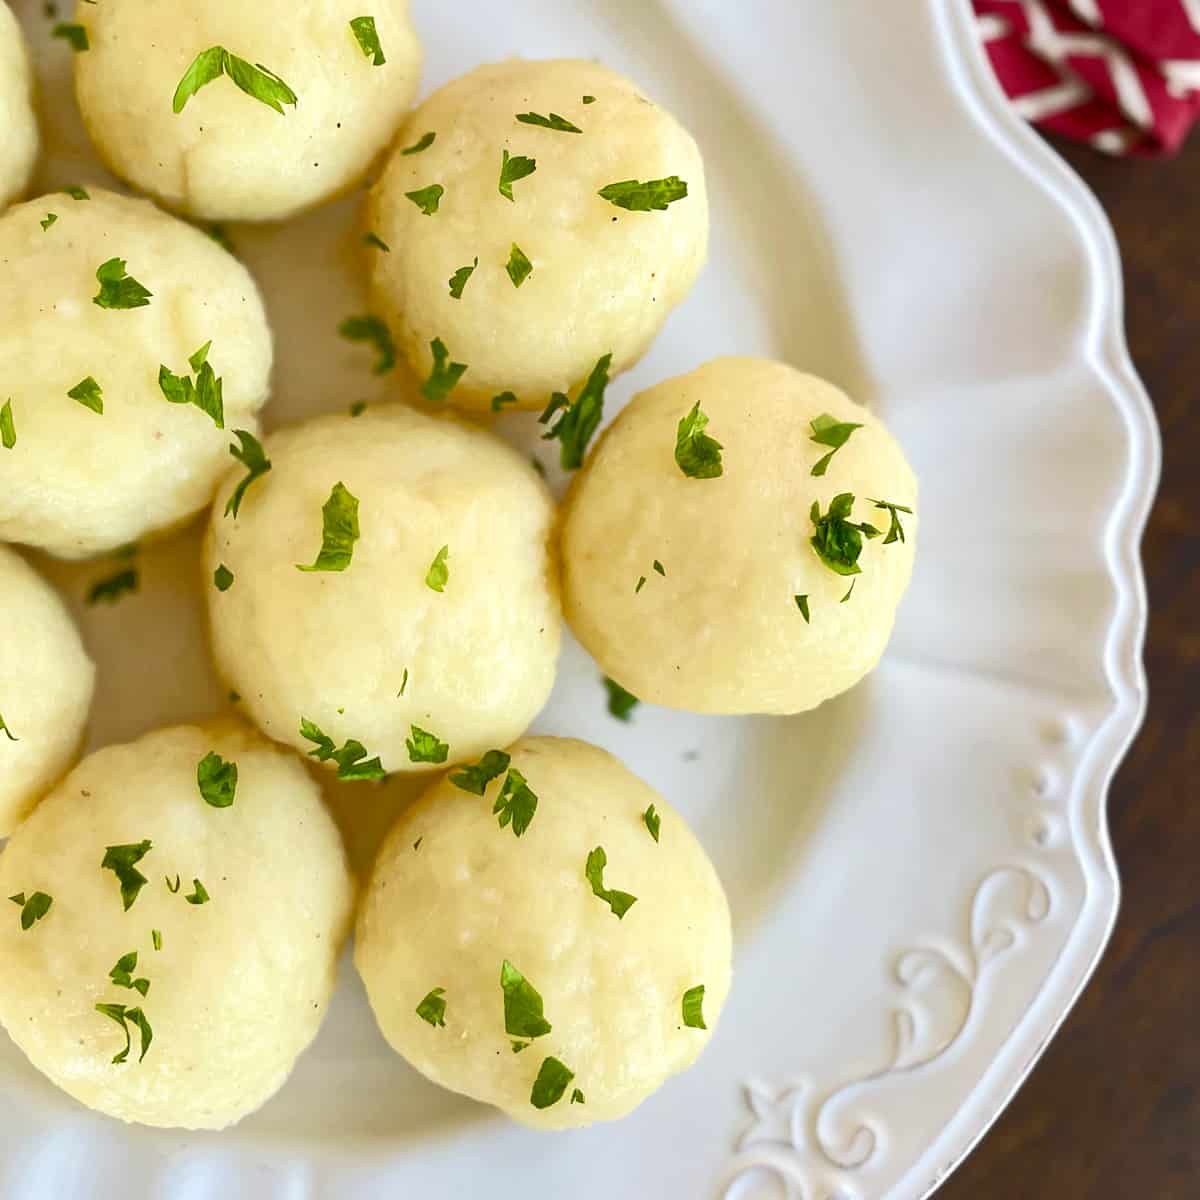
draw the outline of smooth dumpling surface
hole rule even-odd
[[[5,634],[0,640],[0,837],[9,835],[24,816],[70,766],[81,743],[93,693],[95,671],[75,625],[57,593],[17,553],[0,546],[0,613]]]
[[[877,417],[830,384],[777,362],[724,357],[637,395],[597,443],[566,498],[562,536],[564,608],[572,629],[608,675],[642,700],[699,713],[788,713],[810,709],[854,685],[876,665],[890,636],[897,607],[911,576],[917,529],[917,483],[901,449]],[[687,475],[676,453],[688,464],[713,453],[703,438],[720,442],[720,475]],[[850,548],[823,558],[813,543],[814,536]],[[834,432],[815,433],[830,425],[857,425],[838,448]],[[831,506],[838,495],[853,499],[848,511],[830,521]],[[706,427],[688,421],[697,405]]]
[[[302,736],[302,722],[309,722],[339,749],[354,740],[387,771],[429,771],[519,737],[543,705],[554,683],[561,624],[557,575],[548,547],[555,511],[549,492],[525,459],[492,434],[449,417],[430,417],[400,405],[373,406],[360,416],[327,416],[269,436],[265,448],[273,468],[247,488],[236,516],[227,510],[231,492],[246,472],[236,469],[218,492],[206,545],[206,573],[213,644],[218,669],[241,696],[244,709],[268,735],[308,753],[322,748],[318,738]],[[327,748],[321,755],[346,778],[350,764],[331,758]],[[326,546],[344,550],[348,558],[321,555]]]
[[[296,759],[238,724],[162,729],[129,744],[108,747],[87,757],[19,828],[0,856],[0,892],[24,896],[25,905],[6,904],[0,920],[0,1021],[34,1066],[77,1100],[114,1118],[156,1126],[219,1129],[241,1118],[275,1094],[318,1029],[333,988],[336,958],[351,917],[353,886],[337,831],[321,802],[319,789]],[[214,808],[199,787],[200,763],[211,753],[237,766],[232,804]],[[97,1003],[139,1011],[151,1033],[148,1039],[138,1018],[96,1010]],[[112,1062],[125,1047],[124,1025],[133,1042],[125,1062]],[[228,788],[214,785],[216,799],[228,798]]]
[[[707,255],[708,212],[702,159],[693,139],[668,112],[643,96],[632,82],[590,61],[510,61],[478,68],[436,92],[407,119],[385,173],[371,194],[366,221],[392,250],[370,256],[377,303],[418,374],[430,376],[434,338],[467,370],[449,398],[455,404],[484,408],[495,396],[511,391],[521,407],[543,407],[553,391],[567,392],[586,379],[599,359],[611,353],[613,374],[640,359],[670,311],[687,294]],[[597,194],[611,185],[674,179],[686,184],[687,195],[645,212],[619,206]],[[532,172],[505,184],[511,199],[500,193],[503,153],[510,154],[509,176],[536,164]],[[520,115],[572,126],[578,133],[518,121]],[[616,193],[627,205],[643,203],[626,188]],[[467,279],[452,293],[452,278],[473,267]],[[435,213],[432,209],[431,188],[441,188]],[[432,144],[412,153],[432,133]]]
[[[270,330],[256,285],[242,264],[204,234],[146,202],[91,188],[88,200],[57,192],[15,207],[0,218],[0,261],[21,285],[0,290],[0,401],[8,401],[8,429],[0,459],[5,485],[0,492],[0,539],[29,544],[67,558],[94,556],[180,522],[206,505],[228,464],[232,429],[257,430],[256,414],[266,399],[272,355]],[[163,369],[195,388],[204,364],[189,362],[200,350],[213,374],[207,394],[220,382],[222,426],[195,402],[170,402],[162,384]]]
[[[387,144],[417,88],[422,52],[410,22],[408,0],[375,0],[368,7],[376,42],[363,32],[372,53],[366,54],[351,23],[360,21],[365,10],[358,0],[328,0],[300,6],[289,0],[184,0],[148,5],[140,0],[105,0],[101,5],[79,4],[78,17],[88,28],[91,49],[75,59],[76,89],[82,115],[98,150],[116,172],[178,211],[206,219],[273,220],[286,218],[353,186]],[[176,88],[206,50],[207,82],[182,102]],[[240,78],[255,94],[238,88]]]
[[[480,796],[456,786],[453,771],[403,814],[381,848],[358,915],[355,960],[383,1035],[415,1068],[444,1086],[500,1108],[521,1122],[545,1128],[565,1128],[621,1117],[699,1056],[716,1026],[731,980],[731,929],[727,900],[706,853],[679,816],[658,794],[602,749],[574,740],[533,736],[511,747],[511,761]],[[503,791],[514,797],[512,821],[502,826],[492,809]],[[519,838],[512,831],[531,813],[529,792],[537,803]]]
[[[24,191],[33,169],[38,147],[38,132],[33,106],[33,76],[21,29],[15,17],[6,4],[0,3],[0,132],[0,211]]]

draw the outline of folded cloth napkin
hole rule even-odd
[[[1200,0],[973,0],[979,31],[998,77],[1020,114],[1045,129],[1117,155],[1169,155],[1179,149],[1192,123],[1200,116]]]

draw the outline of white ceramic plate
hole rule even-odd
[[[430,86],[503,55],[596,55],[641,81],[697,134],[708,159],[715,235],[709,269],[642,365],[613,388],[614,401],[722,352],[771,354],[827,376],[877,407],[906,446],[922,480],[922,547],[892,646],[878,674],[850,694],[800,719],[714,720],[643,707],[630,727],[608,718],[595,666],[572,644],[539,729],[588,737],[614,750],[689,816],[720,869],[735,911],[736,983],[717,1035],[701,1062],[621,1123],[558,1136],[536,1135],[422,1080],[385,1047],[349,967],[323,1032],[280,1095],[235,1130],[213,1137],[144,1132],[91,1116],[45,1084],[7,1041],[0,1048],[0,1196],[5,1200],[297,1200],[408,1196],[672,1198],[914,1199],[930,1192],[993,1120],[1064,1016],[1095,963],[1114,920],[1118,887],[1103,814],[1106,785],[1137,724],[1145,695],[1138,656],[1145,612],[1136,546],[1157,473],[1156,429],[1121,339],[1119,270],[1111,233],[1083,186],[1009,114],[986,70],[965,7],[948,0],[882,5],[873,0],[507,0],[506,4],[415,2]],[[278,345],[272,424],[404,389],[369,375],[367,353],[336,338],[336,322],[363,307],[353,198],[285,227],[229,230],[266,293]],[[79,611],[100,671],[92,744],[219,710],[224,700],[205,658],[195,530],[142,553],[143,592],[111,609]],[[16,3],[41,63],[47,154],[39,183],[105,182],[74,112],[66,44],[50,41],[41,0]],[[360,862],[408,792],[394,786],[332,797]],[[51,569],[75,602],[107,565]],[[550,460],[527,417],[508,417],[501,431]]]

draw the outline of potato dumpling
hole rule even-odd
[[[496,402],[542,408],[554,391],[566,393],[582,382],[603,356],[610,355],[614,375],[638,361],[672,309],[688,292],[707,256],[708,211],[702,160],[695,142],[670,114],[645,98],[630,81],[590,61],[509,61],[479,68],[437,91],[406,121],[391,160],[368,202],[367,224],[391,249],[370,255],[376,303],[418,374],[430,376],[435,338],[453,360],[468,367],[449,399],[462,406],[484,407],[507,391],[516,399]],[[598,193],[616,184],[609,200]]]
[[[38,132],[33,107],[33,76],[21,29],[15,17],[6,4],[0,2],[0,132],[0,211],[24,191],[33,169],[38,146]]]
[[[270,330],[256,286],[245,268],[207,236],[150,204],[92,188],[89,199],[54,193],[12,208],[0,220],[0,261],[21,285],[0,290],[0,417],[1,448],[0,539],[26,543],[67,558],[91,557],[180,522],[206,505],[228,464],[232,429],[257,430],[255,415],[266,399],[272,355]]]
[[[387,144],[417,89],[422,55],[410,22],[408,0],[376,0],[365,8],[358,0],[327,0],[315,5],[298,5],[291,0],[184,0],[148,5],[142,0],[106,0],[101,4],[79,4],[77,17],[87,25],[91,49],[75,57],[76,91],[82,115],[99,152],[117,174],[178,210],[201,219],[282,220],[353,186]]]
[[[220,1129],[255,1110],[282,1086],[296,1059],[315,1036],[333,989],[336,957],[350,922],[354,891],[340,840],[314,783],[297,760],[239,724],[167,728],[88,756],[16,831],[0,858],[0,893],[19,898],[0,919],[0,1021],[34,1066],[81,1103],[122,1120],[164,1127]]]
[[[69,767],[80,746],[92,698],[95,670],[70,615],[54,590],[15,552],[0,546],[0,620],[5,634],[0,639],[0,837],[8,836],[41,797]]]
[[[562,535],[564,609],[572,629],[607,674],[644,701],[697,712],[789,714],[809,709],[853,686],[877,664],[890,635],[896,609],[911,575],[917,527],[915,478],[900,448],[878,419],[830,384],[777,362],[724,357],[637,395],[597,443],[567,496]]]
[[[400,405],[373,406],[360,416],[326,416],[270,436],[265,447],[272,469],[248,487],[235,516],[229,502],[244,471],[236,470],[219,492],[206,545],[206,572],[213,644],[218,668],[242,698],[243,708],[269,736],[329,762],[343,779],[370,778],[394,771],[427,771],[477,755],[520,736],[543,705],[553,685],[561,628],[557,578],[547,549],[555,510],[550,495],[527,461],[494,435],[448,417],[431,417]]]
[[[709,859],[678,813],[606,751],[576,740],[531,736],[511,747],[510,761],[494,750],[465,781],[452,772],[402,815],[382,846],[358,915],[355,960],[383,1035],[417,1069],[443,1086],[498,1107],[525,1124],[557,1129],[621,1117],[698,1057],[716,1026],[731,980],[731,929],[727,900]]]

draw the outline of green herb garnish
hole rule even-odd
[[[588,854],[585,866],[585,875],[592,888],[594,895],[608,903],[613,914],[620,920],[636,901],[636,897],[626,892],[604,888],[603,873],[607,863],[607,855],[602,847],[596,847]]]
[[[16,742],[20,740],[8,728],[2,715],[0,715],[0,732],[2,732],[9,741]]]
[[[411,723],[410,736],[405,740],[410,762],[440,764],[446,762],[450,744],[441,741],[433,734]]]
[[[655,805],[651,804],[642,815],[643,822],[654,841],[658,843],[660,839],[661,818],[657,812]]]
[[[857,582],[855,578],[851,583],[846,593],[840,599],[839,603],[845,603],[850,600]]]
[[[401,685],[398,694],[397,692],[398,697],[404,695],[406,689],[409,676],[408,668],[404,668]]]
[[[132,990],[136,990],[145,998],[150,987],[150,982],[146,977],[134,978],[133,973],[136,969],[138,961],[138,954],[136,950],[123,955],[109,972],[109,978],[114,985]]]
[[[446,1002],[444,998],[445,988],[438,987],[431,990],[416,1007],[416,1014],[430,1025],[436,1027],[445,1027]]]
[[[284,80],[261,64],[253,65],[218,45],[200,52],[186,70],[175,91],[172,106],[175,113],[181,112],[191,97],[207,84],[225,75],[242,91],[283,115],[285,104],[296,106],[298,100],[297,95]]]
[[[632,711],[640,702],[637,698],[609,677],[605,677],[603,681],[608,693],[608,701],[607,706],[609,714],[620,720],[628,722]]]
[[[543,436],[544,440],[556,439],[560,440],[560,465],[564,470],[578,469],[582,464],[587,447],[602,420],[605,395],[612,357],[611,352],[599,358],[576,400],[572,404],[560,393],[556,393],[538,420],[544,425],[557,410],[563,410],[557,421]]]
[[[229,445],[230,454],[247,468],[248,474],[240,480],[227,501],[224,511],[225,516],[231,515],[236,519],[243,499],[247,490],[254,481],[271,470],[271,462],[266,456],[262,446],[252,434],[244,430],[234,430],[234,434],[241,446]]]
[[[570,1103],[575,1104],[577,1103],[582,1104],[586,1103],[585,1095],[579,1088],[575,1088],[572,1092]]]
[[[214,572],[213,580],[217,590],[223,592],[228,590],[232,585],[235,578],[233,573],[223,563],[218,566]]]
[[[152,849],[152,842],[144,839],[141,843],[107,846],[101,864],[101,868],[113,871],[119,882],[123,907],[126,912],[131,908],[141,889],[148,881],[136,868],[136,864]]]
[[[38,921],[46,916],[53,903],[52,897],[42,891],[37,891],[27,896],[22,892],[9,897],[10,900],[21,908],[20,917],[20,926],[23,931],[27,931]]]
[[[190,904],[198,906],[207,903],[210,898],[204,886],[200,880],[193,878],[194,891],[190,894],[185,895],[184,899]]]
[[[155,951],[161,951],[163,942],[161,931],[157,929],[152,929],[151,932],[152,944]]]
[[[582,98],[582,104],[589,105],[596,102],[596,97],[592,95],[584,95]]]
[[[436,133],[432,131],[425,133],[416,143],[411,146],[401,150],[401,155],[408,156],[420,153],[429,148],[434,142],[436,138]]]
[[[509,151],[505,148],[502,152],[502,162],[499,179],[499,193],[509,200],[514,202],[512,184],[531,175],[536,169],[536,160],[525,156],[510,156]]]
[[[83,52],[89,50],[90,46],[86,28],[82,24],[61,22],[54,26],[51,32],[52,37],[65,39],[69,44],[74,52]]]
[[[486,752],[476,764],[464,766],[449,775],[449,781],[460,789],[478,796],[483,796],[488,785],[508,769],[511,757],[505,752],[493,749]]]
[[[396,363],[396,348],[388,326],[379,318],[368,314],[347,318],[338,325],[338,333],[344,338],[352,342],[365,342],[374,346],[377,354],[377,360],[372,369],[374,374],[381,375],[393,369]]]
[[[468,368],[465,364],[449,361],[449,352],[440,338],[434,338],[430,345],[433,361],[430,377],[422,384],[421,393],[430,401],[436,403],[444,402]]]
[[[511,391],[505,391],[493,397],[491,401],[491,412],[500,412],[506,405],[515,405],[518,401],[518,397]]]
[[[660,560],[655,559],[652,564],[654,571],[664,577],[667,575],[664,567]]]
[[[913,510],[909,507],[885,501],[868,498],[870,502],[877,508],[888,511],[890,516],[890,526],[882,544],[886,545],[896,542],[905,543],[906,539],[904,530],[900,520],[899,513],[912,515]]]
[[[598,194],[613,205],[629,211],[645,212],[666,210],[669,204],[688,196],[688,184],[675,176],[662,179],[645,181],[629,180],[613,183],[601,189]]]
[[[444,194],[444,188],[439,184],[433,184],[421,189],[408,192],[404,195],[420,209],[424,215],[435,215],[439,208],[441,198]]]
[[[860,423],[839,422],[828,413],[823,413],[810,422],[812,432],[810,440],[820,445],[832,447],[811,469],[811,475],[817,477],[824,476],[831,460],[836,452],[845,444],[854,431],[863,427]]]
[[[795,595],[794,599],[797,606],[806,623],[810,623],[809,597],[806,593],[802,595]]]
[[[210,417],[218,429],[223,429],[223,380],[217,377],[213,368],[206,358],[212,343],[211,339],[189,356],[189,364],[196,375],[194,383],[191,377],[175,375],[167,366],[160,364],[158,380],[160,389],[167,401],[176,404],[193,404]]]
[[[234,246],[224,226],[218,223],[211,223],[204,231],[209,238],[224,249],[227,253],[234,254]]]
[[[368,406],[367,401],[362,400],[354,402],[350,407],[349,414],[352,418],[362,415],[366,410]]]
[[[635,586],[635,595],[641,591],[647,581],[646,576],[642,575],[639,578]]]
[[[380,780],[387,777],[378,755],[368,759],[365,747],[357,739],[348,739],[340,749],[336,748],[335,743],[313,722],[302,716],[300,730],[301,737],[316,744],[316,749],[308,751],[308,755],[322,762],[332,760],[337,764],[337,778],[342,781],[369,781]]]
[[[46,231],[58,220],[57,214],[52,212],[48,212],[43,219],[39,222],[43,230]]]
[[[562,1097],[567,1087],[575,1077],[573,1072],[555,1057],[548,1057],[542,1063],[537,1077],[532,1088],[530,1102],[536,1109],[544,1109],[558,1102]]]
[[[114,257],[97,268],[95,275],[101,287],[93,299],[93,303],[102,308],[116,310],[137,308],[148,305],[153,294],[136,279],[126,273],[126,260]]]
[[[359,539],[358,500],[339,480],[334,486],[322,509],[323,532],[321,548],[314,562],[310,565],[296,564],[297,569],[306,572],[322,571],[337,572],[343,571],[351,564],[355,542]]]
[[[678,422],[675,452],[675,461],[685,476],[697,479],[707,479],[719,477],[723,474],[722,444],[704,432],[709,422],[698,401],[690,412]]]
[[[818,500],[813,502],[809,515],[816,530],[810,542],[822,562],[837,574],[845,576],[858,574],[862,571],[858,564],[863,544],[863,535],[870,538],[879,537],[882,531],[867,523],[855,524],[848,520],[855,498],[852,493],[840,493],[831,501],[828,512],[822,516]]]
[[[179,875],[177,872],[173,886],[169,876],[164,876],[164,881],[168,890],[171,894],[175,894],[179,892],[181,885],[181,880]]]
[[[349,25],[365,57],[373,60],[373,65],[377,67],[385,64],[386,60],[377,32],[374,18],[370,16],[359,16],[350,20]]]
[[[448,281],[449,293],[452,298],[461,299],[466,284],[478,265],[478,257],[476,257],[472,265],[464,266],[457,269]]]
[[[363,240],[365,244],[386,253],[390,253],[390,247],[378,234],[373,231],[369,231],[364,235]]]
[[[539,798],[529,787],[523,774],[513,767],[508,772],[493,807],[493,814],[498,816],[499,827],[503,829],[511,822],[513,832],[516,837],[521,837],[529,826],[535,814]]]
[[[502,963],[500,983],[502,990],[506,1033],[513,1037],[532,1039],[551,1033],[552,1026],[544,1017],[543,997],[514,965],[506,959]]]
[[[214,751],[210,751],[199,762],[197,768],[197,782],[200,793],[206,803],[215,808],[225,808],[233,805],[238,779],[238,768],[235,762],[225,760]]]
[[[58,190],[60,194],[66,194],[78,201],[82,201],[91,199],[85,188],[77,185],[70,185]]]
[[[126,568],[95,583],[89,590],[86,601],[90,605],[101,603],[115,604],[124,593],[137,593],[140,580],[139,571],[135,568]]]
[[[87,376],[67,392],[68,397],[77,401],[85,407],[99,414],[103,414],[103,396],[101,387],[93,377]]]
[[[700,1029],[707,1029],[702,1012],[702,1007],[705,990],[705,985],[699,985],[687,990],[682,996],[682,1018],[685,1026]]]
[[[506,266],[506,270],[515,288],[519,288],[533,271],[533,265],[525,254],[517,244],[513,243],[511,247],[509,260]]]
[[[449,577],[448,564],[448,544],[439,549],[426,574],[425,583],[430,589],[440,593],[444,592]]]
[[[153,1039],[153,1031],[141,1007],[128,1008],[121,1004],[98,1003],[94,1006],[96,1011],[108,1017],[120,1026],[125,1036],[125,1048],[111,1059],[113,1064],[124,1063],[127,1059],[131,1048],[130,1023],[140,1031],[140,1051],[139,1062],[143,1061]]]
[[[551,112],[548,117],[534,112],[518,113],[515,120],[522,123],[562,132],[581,134],[582,130],[571,122],[558,114]]]
[[[16,442],[16,433],[12,410],[11,399],[8,399],[0,410],[0,443],[6,449],[12,449]]]

